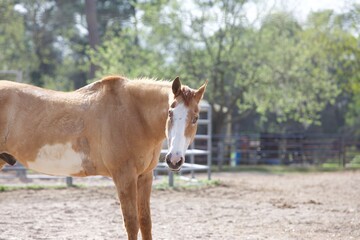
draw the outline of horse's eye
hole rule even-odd
[[[175,108],[177,103],[176,102],[175,100],[171,105],[170,107],[173,108]]]
[[[192,120],[192,124],[196,124],[198,120],[198,116],[195,116]]]

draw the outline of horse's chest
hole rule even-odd
[[[39,149],[35,160],[27,163],[29,168],[43,173],[55,175],[61,175],[65,176],[72,175],[77,175],[83,171],[82,163],[85,158],[86,157],[84,153],[75,151],[70,143],[63,144],[45,145]]]

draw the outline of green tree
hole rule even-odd
[[[333,102],[336,97],[339,93],[336,82],[329,70],[329,65],[326,48],[323,44],[322,35],[318,32],[311,29],[307,30],[303,30],[296,20],[286,13],[269,15],[265,20],[259,33],[261,37],[262,55],[261,59],[263,59],[260,69],[261,79],[267,84],[258,89],[254,89],[252,94],[258,110],[263,116],[267,116],[266,112],[276,114],[278,122],[285,122],[290,119],[301,123],[306,127],[312,124],[319,124],[320,116],[320,112],[325,108],[328,103]]]
[[[93,8],[92,13],[98,14],[98,28],[92,28],[94,24],[86,21],[85,1],[55,0],[11,0],[9,1],[1,1],[0,6],[1,15],[0,30],[1,34],[0,41],[3,50],[0,59],[0,63],[3,69],[18,69],[24,71],[24,78],[31,83],[41,86],[64,90],[68,90],[86,85],[87,79],[94,77],[90,74],[95,70],[89,71],[90,64],[88,50],[89,46],[93,47],[100,42],[108,31],[118,35],[127,25],[134,13],[133,2],[119,0],[113,1],[109,0],[89,1],[96,4],[96,9]],[[94,45],[89,39],[89,31],[99,36]]]
[[[92,62],[100,68],[97,73],[97,77],[112,74],[120,74],[131,78],[144,77],[150,77],[170,79],[175,78],[175,74],[170,75],[172,67],[168,60],[173,56],[162,49],[164,41],[160,42],[154,41],[153,23],[159,19],[159,9],[166,6],[163,2],[159,1],[155,3],[149,2],[138,3],[134,2],[134,8],[132,11],[132,21],[124,20],[113,27],[119,25],[123,26],[121,31],[114,31],[112,26],[104,36],[103,44],[97,48],[89,51]],[[166,38],[165,32],[162,32],[160,37]],[[138,18],[138,14],[143,16]]]
[[[122,74],[129,77],[141,77],[146,76],[171,79],[178,75],[188,85],[197,86],[208,78],[209,82],[206,98],[213,107],[214,133],[225,133],[225,126],[240,125],[245,121],[254,121],[253,116],[257,117],[255,126],[257,130],[287,130],[296,125],[304,129],[313,129],[322,122],[322,130],[336,131],[346,121],[349,129],[354,130],[360,125],[359,114],[360,105],[359,60],[359,5],[353,4],[347,12],[340,14],[330,11],[313,12],[303,25],[289,12],[269,10],[253,21],[248,18],[247,5],[254,4],[259,7],[264,1],[248,0],[235,0],[191,1],[191,6],[180,1],[144,1],[100,0],[96,1],[44,0],[13,0],[0,2],[0,45],[3,51],[0,55],[0,69],[19,69],[25,72],[25,77],[37,85],[66,90],[80,87],[93,77],[89,68],[91,63],[97,66],[96,78],[110,74]],[[85,2],[93,3],[91,14],[96,25],[86,21]],[[90,31],[98,36],[95,43],[88,40]],[[328,119],[335,119],[328,114],[340,119],[335,125]]]
[[[26,33],[23,16],[20,12],[15,9],[15,1],[0,1],[0,47],[1,51],[0,56],[0,70],[21,70],[24,74],[28,71],[34,67],[34,62],[32,61],[33,55],[31,51],[29,51],[30,47],[26,39]]]
[[[324,47],[318,37],[312,35],[312,31],[304,30],[291,14],[284,12],[268,14],[259,27],[255,25],[247,18],[245,5],[251,1],[217,0],[209,2],[194,1],[196,12],[189,10],[177,1],[163,2],[156,4],[144,3],[136,5],[142,19],[137,19],[141,24],[134,26],[124,35],[120,35],[119,39],[109,38],[93,56],[93,60],[102,67],[102,72],[118,72],[132,76],[152,74],[173,78],[168,74],[178,75],[188,83],[195,86],[209,78],[209,86],[205,97],[213,105],[213,124],[215,133],[222,133],[228,120],[233,124],[239,122],[251,113],[261,114],[263,123],[268,121],[268,116],[275,116],[276,121],[280,123],[292,120],[307,126],[318,123],[322,109],[338,95],[337,83],[331,76]],[[137,36],[140,40],[140,45],[133,44]],[[163,69],[169,69],[165,73]]]
[[[359,38],[360,22],[358,18],[360,11],[360,5],[354,3],[347,12],[341,14],[337,14],[332,11],[325,11],[314,13],[309,16],[308,24],[313,31],[322,36],[321,39],[328,64],[328,69],[332,78],[336,80],[338,87],[341,92],[337,98],[335,104],[328,106],[327,110],[332,110],[334,113],[332,117],[323,119],[323,125],[328,125],[328,128],[336,129],[338,131],[345,131],[354,134],[359,134],[358,128],[360,125],[360,111],[358,110],[360,105],[359,93],[360,85],[360,57]],[[338,119],[338,125],[334,127],[334,120],[329,123],[329,119]],[[346,121],[346,127],[343,125]]]
[[[250,1],[219,0],[210,2],[194,1],[198,13],[193,13],[180,8],[179,5],[173,4],[171,10],[168,8],[160,13],[164,19],[171,22],[167,27],[155,24],[153,30],[167,33],[164,44],[166,50],[175,56],[174,65],[179,74],[184,75],[191,80],[200,81],[205,78],[209,78],[209,87],[206,95],[213,107],[214,116],[213,123],[215,133],[222,133],[227,120],[231,119],[232,123],[240,121],[250,113],[256,112],[261,115],[265,123],[269,115],[275,115],[278,122],[285,122],[290,119],[297,121],[306,126],[319,122],[320,111],[337,96],[338,92],[336,82],[330,78],[327,69],[326,57],[322,52],[321,44],[306,36],[299,23],[288,13],[267,14],[259,29],[248,20],[244,5]],[[162,42],[158,37],[156,42]]]

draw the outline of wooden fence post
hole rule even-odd
[[[170,187],[174,187],[174,173],[170,171],[169,171],[168,175],[169,179],[169,185]]]
[[[224,160],[224,143],[220,140],[217,145],[217,151],[218,149],[217,153],[218,169],[220,172],[222,169],[222,168]]]
[[[73,178],[71,177],[66,177],[66,183],[67,187],[73,187],[74,186],[73,183]]]
[[[346,166],[346,145],[345,138],[343,135],[341,138],[341,164],[344,169]]]

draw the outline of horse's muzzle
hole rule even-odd
[[[171,171],[179,171],[184,162],[184,157],[180,156],[173,156],[172,153],[168,153],[165,158],[165,160],[168,166]]]

